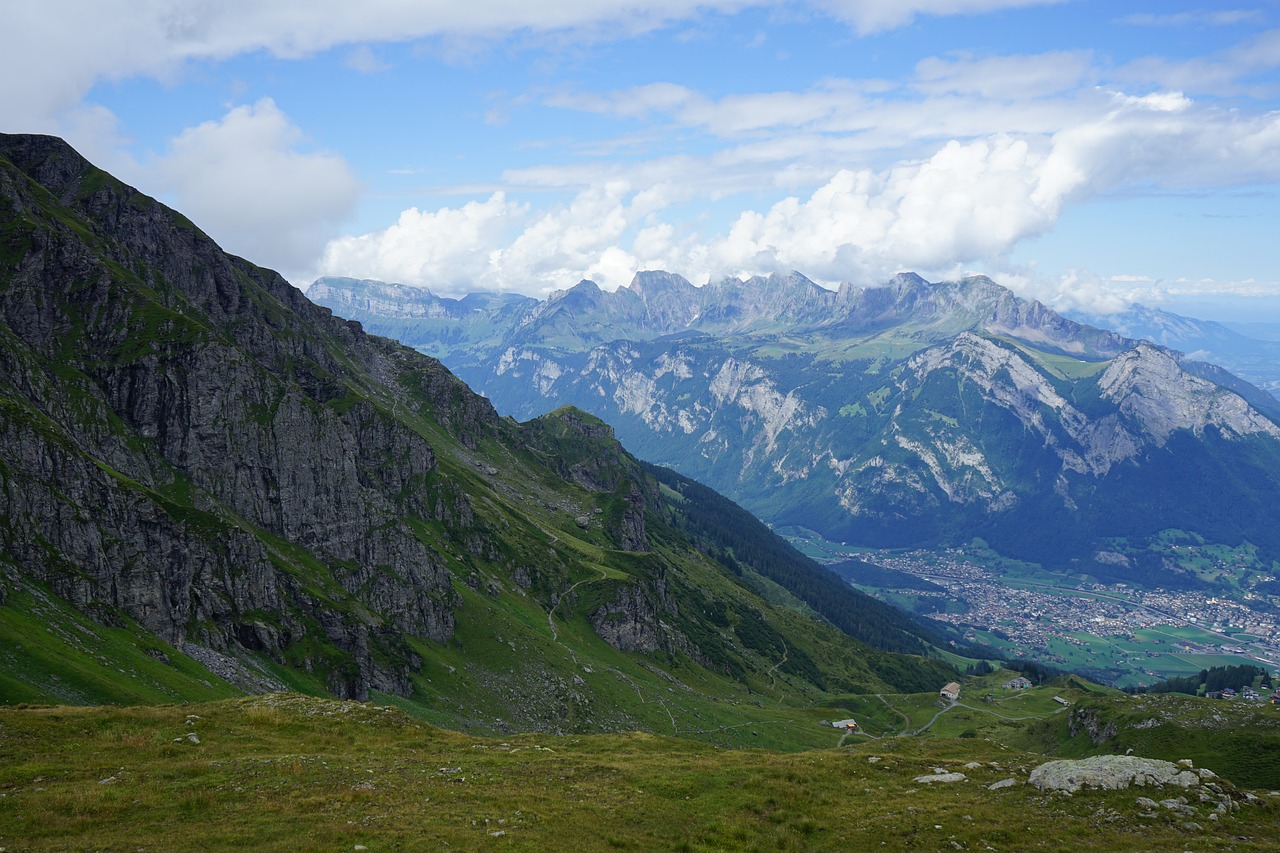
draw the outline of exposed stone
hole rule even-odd
[[[917,783],[950,783],[964,781],[966,778],[965,774],[957,772],[945,773],[937,773],[915,777],[913,781]]]
[[[1082,733],[1086,733],[1091,743],[1097,746],[1115,737],[1117,730],[1114,720],[1103,722],[1098,711],[1092,708],[1078,708],[1070,711],[1068,715],[1068,730],[1072,738]]]
[[[625,584],[617,586],[614,599],[591,614],[590,622],[597,635],[611,646],[622,651],[653,652],[662,647],[662,632],[655,608],[639,584]]]
[[[1191,816],[1196,814],[1196,810],[1192,807],[1188,805],[1186,799],[1182,797],[1161,800],[1159,804],[1164,809],[1175,812],[1182,815]]]
[[[427,412],[466,447],[496,428],[494,409],[431,359],[417,358],[312,304],[282,278],[223,252],[179,215],[99,173],[62,142],[47,137],[5,136],[3,156],[93,227],[93,241],[57,224],[32,226],[26,254],[6,277],[0,321],[17,343],[0,351],[1,394],[42,413],[43,421],[7,418],[0,425],[0,451],[7,464],[0,500],[0,545],[21,575],[32,576],[82,611],[105,618],[122,611],[175,647],[189,643],[230,660],[242,649],[282,661],[286,650],[319,629],[319,644],[351,659],[355,669],[312,658],[303,665],[326,670],[335,693],[365,698],[371,688],[405,693],[414,664],[395,636],[448,640],[458,602],[442,559],[404,521],[446,521],[468,553],[489,558],[495,546],[476,530],[468,496],[447,482],[427,483],[437,466],[435,451],[419,432],[389,413],[397,408]],[[334,608],[300,580],[302,553],[333,573],[328,595],[353,599],[359,606]],[[0,179],[0,202],[18,212],[40,210],[32,189],[9,168]],[[273,687],[233,665],[223,668],[230,680],[248,689]],[[52,359],[69,375],[53,383],[42,365]],[[258,529],[298,550],[286,553],[255,533]],[[75,331],[75,356],[63,355],[67,335]]]
[[[1120,789],[1132,786],[1173,786],[1187,788],[1199,785],[1199,775],[1181,768],[1171,762],[1130,756],[1105,755],[1078,760],[1061,760],[1049,762],[1032,769],[1028,782],[1041,790],[1079,791],[1083,788]]]

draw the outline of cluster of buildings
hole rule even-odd
[[[1203,597],[1203,593],[1182,593],[1157,590],[1138,593],[1139,604],[1176,615],[1186,622],[1208,630],[1221,632],[1229,628],[1239,630],[1275,644],[1280,644],[1280,615],[1252,608],[1246,603],[1218,597]]]

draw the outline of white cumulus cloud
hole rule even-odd
[[[425,212],[415,208],[404,211],[396,223],[381,231],[337,239],[329,243],[324,252],[321,268],[325,274],[369,278],[428,287],[448,292],[473,289],[476,285],[492,288],[499,286],[495,256],[499,247],[508,241],[513,226],[523,222],[528,207],[508,201],[502,192],[491,194],[487,200],[470,202],[460,207]]]
[[[352,212],[361,188],[343,158],[332,153],[303,150],[304,135],[269,98],[251,105],[234,107],[220,119],[189,128],[174,139],[166,152],[145,166],[146,191],[173,197],[173,202],[226,249],[294,277],[310,268],[341,222]]]

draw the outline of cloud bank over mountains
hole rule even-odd
[[[1146,11],[1117,7],[1091,28],[1150,37],[1131,51],[1051,30],[1079,5],[1063,0],[719,0],[636,3],[564,0],[532,5],[485,0],[468,4],[374,0],[355,6],[335,0],[51,2],[21,5],[0,37],[0,105],[8,130],[57,132],[128,180],[178,206],[230,250],[278,268],[300,285],[319,273],[381,278],[453,293],[480,288],[543,293],[586,277],[616,287],[644,267],[676,270],[692,280],[797,269],[820,281],[875,282],[905,268],[939,277],[975,268],[1061,306],[1103,309],[1137,293],[1151,301],[1168,289],[1240,292],[1269,288],[1265,270],[1176,282],[1135,266],[1096,270],[1087,250],[1072,270],[1040,264],[1030,246],[1055,231],[1069,211],[1122,198],[1271,193],[1280,182],[1280,32],[1264,9]],[[439,69],[504,64],[528,70],[536,83],[514,79],[436,120],[439,137],[457,134],[455,158],[471,162],[509,134],[521,156],[450,181],[444,160],[425,184],[406,169],[383,168],[301,105],[278,80],[288,65],[309,69],[335,112],[368,110],[363,101],[386,98],[386,132],[396,133],[395,110],[414,110],[399,74],[413,62],[418,88],[446,87]],[[147,98],[208,79],[225,95],[219,113],[196,115],[163,138],[103,104]],[[796,67],[795,44],[781,44],[786,27],[803,27],[833,43],[811,69],[774,87],[753,66]],[[739,42],[741,64],[714,79],[691,62],[710,34]],[[646,54],[661,39],[689,45],[685,65]],[[882,52],[892,57],[860,65],[843,57]],[[941,19],[955,22],[958,35],[942,37]]]
[[[946,140],[930,156],[880,169],[839,168],[808,196],[790,195],[762,210],[744,210],[721,233],[691,234],[663,220],[663,211],[697,193],[701,175],[724,181],[712,158],[649,163],[579,190],[571,202],[548,210],[514,202],[501,190],[483,202],[432,211],[408,210],[390,228],[330,242],[321,265],[326,274],[364,276],[452,291],[474,287],[542,293],[586,277],[613,288],[627,283],[637,269],[676,269],[691,279],[796,269],[821,281],[880,281],[903,269],[947,272],[965,264],[1002,261],[1019,242],[1052,229],[1067,204],[1140,185],[1187,189],[1280,181],[1280,115],[1246,118],[1198,104],[1180,92],[1160,92],[1140,98],[1110,91],[1096,96],[1095,111],[1053,131],[990,134],[966,141]],[[778,184],[795,162],[790,151],[771,163]],[[1079,274],[1060,279],[1066,294],[1078,291]],[[578,176],[564,175],[563,186],[572,188]],[[1097,308],[1112,309],[1079,292]]]

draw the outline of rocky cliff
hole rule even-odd
[[[376,653],[400,632],[442,641],[452,634],[456,598],[441,561],[405,520],[445,521],[464,529],[474,520],[466,495],[431,485],[437,459],[430,441],[390,413],[397,408],[431,417],[467,444],[493,432],[497,416],[437,363],[368,337],[314,305],[276,275],[224,254],[188,222],[103,174],[56,141],[37,137],[9,137],[0,152],[13,165],[0,175],[6,250],[0,308],[5,413],[0,428],[5,490],[0,496],[3,547],[12,569],[39,580],[84,609],[127,614],[176,646],[191,643],[222,649],[246,643],[281,659],[308,638],[323,638],[328,661],[301,659],[300,664],[325,669],[334,693],[363,697],[370,687],[404,692],[408,673]],[[260,629],[251,614],[283,614],[278,628]]]

